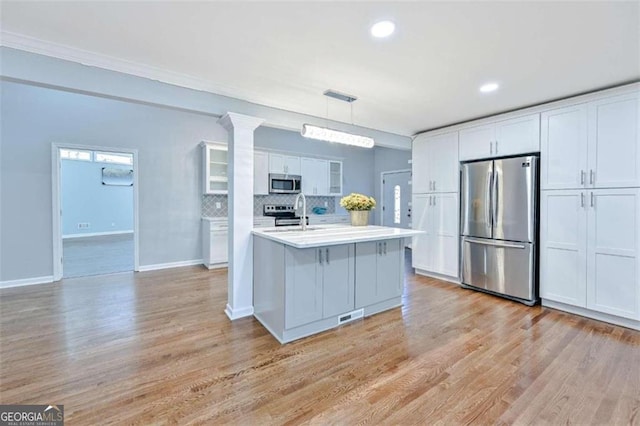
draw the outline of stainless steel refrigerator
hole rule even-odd
[[[461,276],[463,286],[483,290],[514,299],[529,305],[535,304],[537,300],[536,275],[536,248],[538,208],[538,156],[524,156],[523,157],[499,159],[465,163],[461,164]]]

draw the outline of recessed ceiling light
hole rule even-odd
[[[487,93],[492,92],[498,89],[499,87],[498,83],[491,82],[493,83],[487,83],[481,86],[479,90],[483,93]]]
[[[390,36],[394,32],[395,28],[395,24],[390,21],[381,21],[374,24],[371,28],[371,33],[373,37],[380,38],[384,38]]]

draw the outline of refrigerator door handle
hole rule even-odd
[[[465,238],[464,241],[471,243],[499,247],[509,248],[526,249],[526,245],[514,243],[494,240],[489,241],[471,238]]]
[[[498,226],[498,213],[499,201],[498,203],[499,197],[499,171],[494,167],[493,187],[492,222],[494,228]]]
[[[492,211],[491,205],[492,199],[491,195],[493,183],[493,170],[490,170],[487,174],[487,186],[485,208],[485,216],[487,228],[491,228],[493,221],[492,214],[491,209]]]

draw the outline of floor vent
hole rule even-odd
[[[363,317],[364,315],[364,310],[362,309],[358,309],[360,310],[353,311],[349,313],[343,314],[338,317],[338,325],[340,325]]]

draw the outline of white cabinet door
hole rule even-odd
[[[425,135],[419,135],[413,140],[412,147],[412,193],[426,193],[431,191],[432,184],[431,181],[431,171],[429,165],[429,161],[431,157],[429,142],[429,138]]]
[[[640,131],[639,108],[640,97],[638,93],[633,93],[591,102],[589,106],[589,180],[596,188],[619,187],[640,187],[640,152],[639,135]]]
[[[360,308],[400,296],[402,292],[402,271],[404,255],[404,245],[402,239],[356,243],[355,248],[356,253],[355,294],[355,307]]]
[[[227,144],[217,143],[202,142],[201,145],[203,148],[203,165],[204,186],[203,194],[228,194],[228,161]]]
[[[285,257],[285,330],[316,321],[321,319],[323,314],[323,292],[321,272],[321,266],[319,262],[319,248],[297,249],[287,246]]]
[[[269,157],[268,153],[259,151],[254,151],[254,195],[269,195],[269,183],[268,179],[269,169]]]
[[[422,135],[414,139],[412,153],[412,193],[441,192],[454,192],[458,190],[459,180],[458,143],[458,131],[434,136]]]
[[[583,188],[587,183],[587,104],[579,104],[546,112],[541,115],[541,190]]]
[[[300,157],[282,154],[274,153],[269,153],[269,173],[285,174],[296,175],[301,175],[301,162]]]
[[[301,175],[301,166],[300,157],[296,156],[284,155],[284,169],[286,174],[297,175]]]
[[[496,123],[495,140],[493,146],[493,156],[506,156],[536,152],[540,152],[540,120],[539,113],[527,116],[501,121]]]
[[[228,262],[228,231],[210,231],[210,264],[224,263]]]
[[[335,196],[342,195],[343,165],[342,161],[328,161],[328,171],[329,175],[328,182],[328,195]]]
[[[433,258],[430,247],[430,242],[433,238],[432,221],[431,217],[434,213],[434,209],[431,208],[433,201],[433,195],[421,194],[414,194],[412,200],[412,227],[416,230],[424,231],[426,233],[413,237],[412,242],[412,267],[423,270],[431,270],[433,265],[432,258]]]
[[[320,248],[316,249],[324,252],[322,267],[323,285],[323,318],[339,315],[354,310],[355,296],[354,244],[347,244]]]
[[[306,195],[317,195],[321,196],[328,195],[329,190],[328,185],[329,176],[328,161],[326,160],[314,158],[301,158],[302,174],[302,192]]]
[[[587,269],[586,244],[587,238],[586,227],[587,205],[587,190],[553,190],[555,191],[541,191],[540,236],[540,294],[542,298],[581,307],[586,307],[586,273]]]
[[[443,193],[434,195],[431,202],[431,208],[434,212],[431,216],[432,222],[432,237],[429,242],[428,249],[432,258],[430,271],[440,274],[458,278],[459,272],[459,197],[458,193]]]
[[[495,126],[494,124],[480,126],[461,130],[459,133],[459,157],[460,161],[472,160],[477,159],[486,158],[494,156]]]
[[[587,308],[631,319],[640,319],[640,283],[639,279],[640,269],[639,255],[640,245],[640,189],[607,189],[589,191],[588,230],[587,254],[588,258],[587,287]]]

